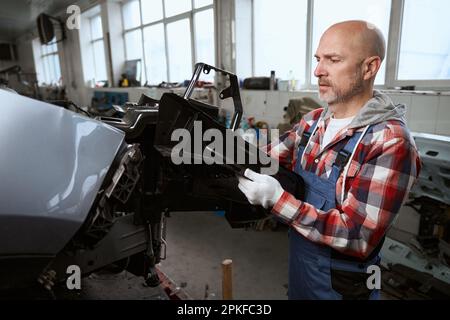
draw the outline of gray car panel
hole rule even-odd
[[[0,91],[0,255],[41,254],[55,254],[63,248],[84,222],[108,170],[124,139],[124,133],[116,128],[56,106],[1,90]]]

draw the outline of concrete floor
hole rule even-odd
[[[158,269],[162,272],[191,299],[222,299],[222,260],[233,259],[233,299],[280,300],[287,300],[288,243],[287,227],[281,224],[275,232],[267,228],[263,231],[252,229],[232,229],[224,217],[212,212],[173,212],[167,220],[167,259],[158,264]],[[161,287],[151,288],[143,286],[143,279],[124,271],[115,275],[105,270],[83,279],[83,290],[79,292],[65,293],[58,297],[64,299],[128,299],[163,300],[169,299]],[[403,209],[395,226],[402,226],[403,233],[408,235],[417,228],[417,217],[412,211]],[[395,298],[382,291],[381,299],[393,299]]]
[[[252,229],[232,229],[224,217],[212,212],[173,212],[167,220],[167,259],[162,261],[157,267],[190,299],[222,299],[222,260],[233,259],[233,299],[287,300],[288,243],[287,227],[281,224],[274,232],[267,227],[263,232]],[[82,290],[78,292],[69,292],[62,290],[56,293],[57,299],[125,299],[164,300],[169,299],[162,287],[151,288],[144,286],[143,279],[125,271],[115,275],[107,270],[103,270],[82,279]],[[403,226],[403,230],[394,228],[390,231],[408,235],[416,228],[417,215],[410,211],[402,211],[395,227]],[[381,299],[392,299],[395,298],[382,291]],[[14,295],[2,298],[15,299]],[[16,298],[23,298],[23,291]]]
[[[72,300],[168,300],[168,297],[162,287],[156,287],[154,288],[145,286],[142,277],[137,277],[126,271],[116,274],[111,273],[105,270],[90,275],[82,280],[82,288],[79,292],[75,291],[71,292],[65,289],[61,289],[55,292],[57,299]]]
[[[222,260],[233,259],[233,299],[280,300],[287,300],[288,247],[287,226],[281,225],[274,231],[267,227],[263,232],[252,229],[232,229],[224,217],[212,212],[173,212],[167,220],[167,259],[158,264],[158,269],[162,272],[191,299],[222,299]],[[55,292],[58,299],[82,300],[103,299],[164,300],[169,299],[162,287],[152,288],[146,287],[142,278],[127,272],[116,274],[103,270],[82,279],[82,290],[78,292],[70,292],[63,290]],[[414,230],[416,217],[410,212],[403,213],[395,225],[410,226]],[[381,299],[392,299],[394,298],[382,292]],[[18,296],[23,298],[23,292]]]
[[[5,300],[168,300],[169,298],[163,287],[149,287],[144,285],[144,281],[142,277],[138,277],[128,272],[113,273],[105,269],[81,279],[81,290],[68,290],[65,285],[65,282],[56,284],[51,292],[48,291],[39,286],[31,288],[10,290],[0,292],[0,301]]]
[[[270,230],[258,231],[251,229],[232,229],[224,217],[211,212],[174,212],[167,220],[167,259],[161,262],[158,268],[168,276],[176,284],[182,288],[192,299],[222,299],[222,261],[226,259],[233,259],[233,299],[287,300],[288,264],[288,248],[287,227],[282,225],[275,231]],[[395,300],[396,298],[382,291],[380,299],[385,300]]]
[[[184,289],[186,293],[195,299],[222,299],[222,268],[221,264],[224,259],[233,259],[233,299],[286,299],[287,286],[288,254],[288,243],[286,228],[281,228],[276,231],[256,231],[252,229],[232,229],[224,217],[213,213],[197,213],[175,212],[167,220],[167,259],[161,262],[159,269]]]
[[[287,229],[283,227],[276,231],[256,231],[252,229],[231,229],[225,218],[214,213],[182,212],[174,212],[167,220],[167,259],[162,261],[157,267],[173,284],[175,290],[180,287],[184,298],[201,300],[206,299],[222,299],[222,260],[233,259],[233,299],[287,299]],[[113,273],[107,268],[82,279],[81,290],[71,291],[66,289],[64,282],[54,287],[53,296],[43,290],[32,292],[28,296],[22,291],[2,297],[0,299],[50,299],[54,298],[62,300],[143,300],[165,300],[169,298],[162,287],[151,288],[144,286],[143,278],[135,276],[128,272]]]

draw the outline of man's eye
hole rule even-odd
[[[340,61],[337,59],[331,59],[332,64],[333,63],[336,63]]]

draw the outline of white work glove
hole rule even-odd
[[[265,208],[273,207],[280,198],[284,190],[276,179],[268,175],[259,174],[255,172],[250,169],[246,169],[243,175],[249,179],[243,177],[239,177],[239,183],[238,187],[244,194],[252,205],[261,205]]]

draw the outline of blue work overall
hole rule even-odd
[[[352,286],[358,286],[368,295],[355,299],[378,299],[379,290],[369,290],[366,285],[365,278],[371,275],[365,272],[370,265],[378,264],[380,259],[377,251],[368,261],[358,261],[354,258],[344,259],[336,259],[335,250],[328,246],[312,242],[292,228],[289,231],[289,276],[288,295],[289,299],[322,299],[333,300],[348,299],[349,297],[338,292],[333,285],[334,275],[339,273],[349,275],[349,282],[341,281],[341,287],[347,288],[351,292],[355,290]],[[311,172],[303,170],[301,166],[301,159],[309,139],[314,133],[318,121],[316,121],[307,132],[303,134],[302,141],[299,146],[297,161],[295,167],[295,172],[303,178],[305,183],[305,201],[317,209],[325,212],[336,207],[336,183],[341,172],[359,140],[362,132],[357,132],[346,141],[339,143],[341,147],[328,179],[322,178]],[[362,281],[355,285],[351,277],[358,276]],[[356,238],[356,235],[349,234],[350,238]]]

